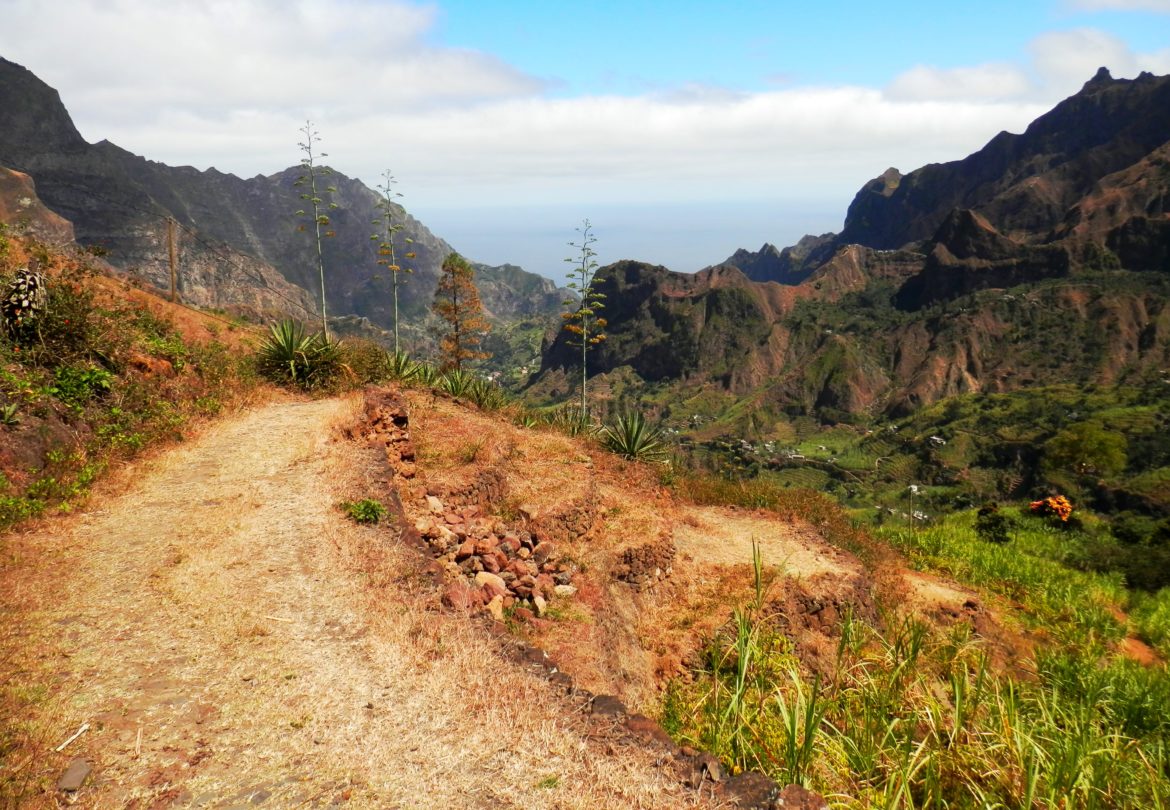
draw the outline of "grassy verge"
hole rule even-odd
[[[760,769],[783,783],[800,783],[823,792],[840,808],[1052,807],[1107,808],[1163,808],[1170,800],[1170,726],[1170,680],[1164,667],[1147,668],[1129,660],[1102,658],[1094,642],[1097,618],[1089,613],[1059,619],[1082,627],[1036,655],[1035,677],[1022,680],[992,670],[983,646],[964,624],[943,632],[911,619],[892,620],[883,633],[848,615],[843,622],[835,665],[831,673],[810,677],[764,611],[768,600],[758,597],[735,612],[730,622],[712,639],[694,680],[672,682],[664,700],[663,723],[676,738],[712,750],[734,770]]]
[[[0,326],[0,531],[54,507],[68,507],[112,461],[134,455],[155,441],[181,439],[185,427],[195,418],[214,415],[248,395],[257,385],[248,355],[218,340],[189,340],[169,317],[165,304],[111,293],[109,279],[100,279],[82,255],[48,250],[36,244],[0,233],[0,289],[7,290],[17,271],[35,257],[49,293],[42,310],[22,324]]]

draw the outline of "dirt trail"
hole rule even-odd
[[[46,737],[63,740],[84,721],[92,728],[63,754],[46,753],[28,764],[5,763],[40,778],[43,793],[30,804],[56,807],[55,779],[72,756],[86,757],[94,771],[75,799],[85,807],[347,806],[352,807],[681,807],[693,802],[642,750],[585,740],[586,721],[545,682],[499,659],[484,632],[461,619],[426,612],[401,579],[407,553],[388,529],[355,526],[334,508],[355,462],[353,446],[331,441],[334,425],[357,418],[356,399],[333,399],[307,403],[276,402],[224,421],[196,441],[144,466],[139,482],[124,494],[95,498],[89,511],[7,539],[11,558],[1,570],[6,689],[29,688],[20,678],[47,678],[50,697],[30,698],[26,721],[46,726]],[[372,578],[383,582],[372,599]]]

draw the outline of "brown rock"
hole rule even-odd
[[[462,543],[456,552],[456,561],[462,561],[472,556],[475,552],[475,545],[474,541],[468,540]]]
[[[475,579],[475,583],[488,594],[490,599],[496,596],[503,597],[507,592],[507,588],[505,583],[502,578],[493,573],[483,571],[476,574]]]
[[[550,541],[543,541],[535,546],[533,550],[533,558],[537,563],[542,565],[548,562],[555,554],[557,550],[555,544]]]
[[[642,714],[635,714],[627,717],[626,727],[634,735],[648,742],[657,743],[664,746],[673,748],[674,742],[667,732],[657,722]]]
[[[510,554],[517,554],[522,547],[522,544],[517,536],[513,534],[505,534],[499,542],[499,546]]]
[[[502,570],[498,560],[494,554],[490,554],[479,557],[482,562],[484,570],[497,575]]]
[[[540,574],[536,579],[536,586],[533,591],[540,593],[546,599],[551,599],[555,594],[555,583],[551,576],[547,574]]]
[[[131,352],[128,358],[128,364],[148,377],[160,376],[165,377],[173,377],[175,373],[173,364],[165,359],[153,357],[139,352]]]
[[[732,776],[724,782],[724,793],[736,806],[745,810],[771,810],[779,797],[779,788],[772,779],[756,771],[749,771]]]
[[[786,810],[826,810],[829,806],[826,800],[821,796],[799,785],[793,784],[785,787],[774,802],[774,807]]]
[[[495,595],[487,604],[487,610],[492,617],[497,621],[503,622],[504,616],[504,600],[502,595]]]
[[[596,715],[617,716],[627,714],[627,709],[624,703],[614,696],[610,695],[598,695],[593,700],[590,707],[591,713]]]
[[[75,792],[80,789],[92,770],[88,762],[81,758],[74,758],[59,779],[57,786],[59,790],[67,792]]]
[[[484,556],[495,552],[498,542],[496,537],[489,537],[476,541],[475,547],[475,553]]]
[[[527,623],[535,619],[535,615],[532,610],[524,607],[516,607],[513,611],[512,616],[518,621]]]
[[[450,583],[445,587],[442,598],[443,604],[452,609],[471,612],[484,605],[483,593],[480,589],[470,586],[463,578]]]

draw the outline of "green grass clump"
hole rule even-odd
[[[377,524],[388,515],[388,510],[381,502],[368,498],[355,501],[344,502],[340,505],[342,509],[350,519],[358,523],[367,524]]]
[[[993,671],[982,646],[960,628],[944,634],[915,621],[898,620],[883,634],[850,616],[845,619],[833,671],[823,677],[807,677],[786,641],[770,624],[769,617],[750,607],[740,609],[713,641],[693,681],[671,683],[664,704],[663,723],[678,740],[711,749],[735,772],[758,768],[784,784],[795,782],[819,791],[843,808],[1064,807],[1091,808],[1162,808],[1170,799],[1169,722],[1163,708],[1170,697],[1170,681],[1164,668],[1151,670],[1125,660],[1098,667],[1092,657],[1070,653],[1041,654],[1035,681],[1021,681]]]

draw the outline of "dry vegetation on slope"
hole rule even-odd
[[[682,807],[696,800],[654,765],[654,757],[611,736],[543,680],[502,659],[492,637],[458,617],[434,613],[435,594],[418,575],[418,562],[387,527],[355,526],[334,507],[338,501],[368,494],[384,474],[364,448],[332,440],[335,426],[355,420],[352,398],[313,402],[277,402],[223,422],[189,445],[127,473],[124,494],[103,490],[86,511],[7,538],[3,572],[5,737],[3,780],[9,804],[56,807],[55,780],[72,756],[85,758],[95,770],[76,797],[91,807],[223,806],[227,805],[320,806],[343,801],[354,807]],[[59,755],[50,750],[85,721],[91,730]]]

